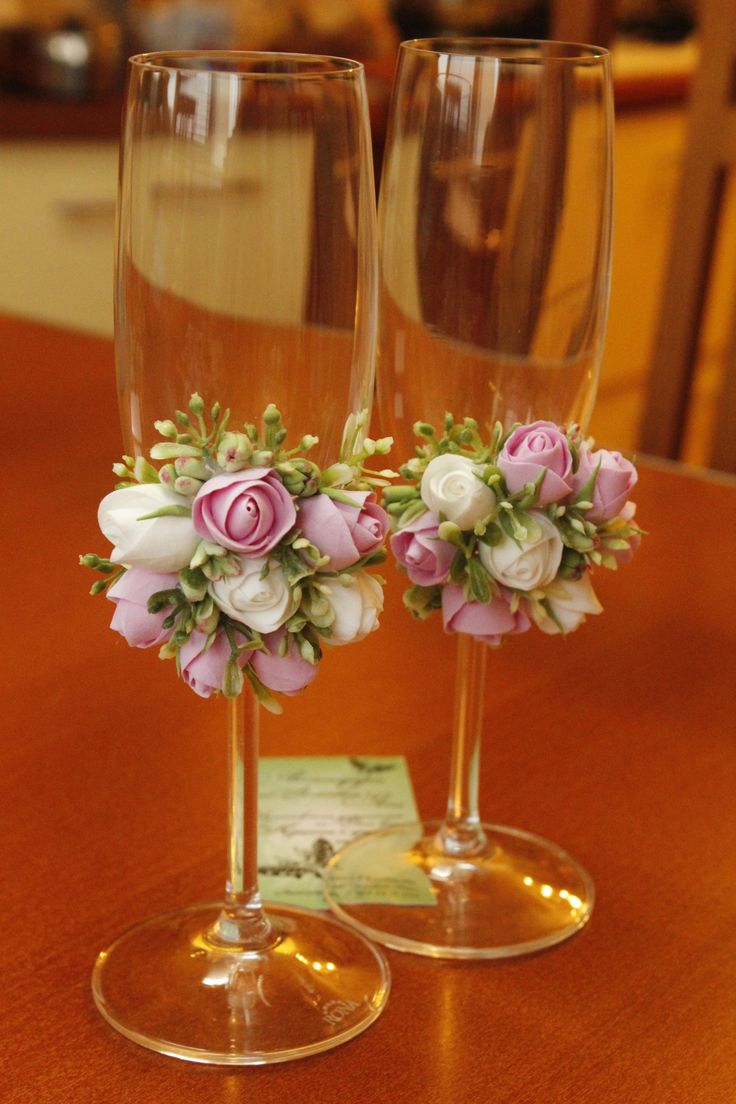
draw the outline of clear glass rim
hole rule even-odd
[[[610,52],[603,47],[563,41],[485,36],[440,35],[403,41],[399,48],[406,53],[464,56],[476,57],[480,60],[487,59],[510,64],[545,64],[556,63],[597,64],[610,58]]]
[[[226,76],[246,80],[282,81],[286,79],[307,80],[311,79],[342,78],[361,74],[365,68],[362,63],[348,58],[319,54],[270,51],[204,50],[174,50],[143,53],[129,57],[128,65],[134,71],[155,71],[183,73],[190,75]]]

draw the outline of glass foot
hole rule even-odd
[[[438,958],[477,959],[503,958],[541,950],[569,938],[589,920],[594,904],[594,886],[587,872],[555,844],[528,832],[496,825],[483,825],[488,845],[478,854],[449,857],[438,842],[439,821],[393,827],[357,838],[331,859],[324,873],[325,892],[334,914],[370,938],[392,948]]]
[[[381,952],[356,932],[327,916],[295,907],[268,905],[267,914],[275,931],[272,945],[261,951],[244,951],[214,944],[209,936],[223,906],[213,904],[187,908],[150,919],[127,931],[98,956],[92,979],[93,996],[100,1012],[114,1028],[135,1042],[164,1054],[195,1062],[229,1065],[265,1064],[291,1060],[332,1048],[359,1034],[377,1018],[387,1001],[390,984],[389,970]]]

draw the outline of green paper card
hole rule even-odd
[[[415,797],[404,757],[263,757],[259,763],[259,881],[263,899],[315,908],[327,907],[321,885],[321,869],[332,854],[357,835],[398,824],[418,821]],[[349,896],[354,901],[431,905],[435,902],[427,877],[415,868],[403,866],[399,872],[383,867],[350,884]]]

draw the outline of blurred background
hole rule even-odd
[[[734,0],[347,0],[0,0],[0,312],[108,336],[112,334],[112,252],[119,124],[125,61],[132,52],[162,49],[272,49],[339,54],[366,62],[378,174],[396,49],[400,39],[441,32],[559,38],[610,46],[613,54],[616,104],[616,192],[613,283],[607,347],[592,431],[601,444],[680,458],[690,463],[736,470],[733,440],[734,371],[731,366],[736,203],[729,165],[736,152],[733,114],[736,97]]]

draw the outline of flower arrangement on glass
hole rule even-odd
[[[242,1065],[286,1061],[333,1047],[369,1027],[386,1004],[390,978],[384,957],[365,938],[330,917],[295,907],[261,903],[257,877],[258,717],[261,706],[280,711],[279,696],[297,693],[315,677],[324,645],[354,642],[376,627],[382,600],[381,583],[365,569],[379,557],[388,523],[374,495],[383,477],[365,472],[367,459],[385,448],[367,437],[374,380],[377,276],[374,184],[363,68],[347,59],[288,54],[180,52],[131,58],[121,151],[115,321],[119,407],[127,456],[114,468],[121,482],[100,504],[99,525],[114,547],[109,557],[85,556],[115,607],[111,626],[137,647],[158,646],[197,695],[228,697],[229,828],[224,899],[179,910],[138,923],[98,956],[91,985],[101,1015],[127,1038],[165,1054],[197,1062]]]
[[[331,860],[325,872],[326,893],[335,914],[385,945],[433,957],[492,959],[540,950],[575,934],[591,916],[595,891],[587,871],[559,846],[528,831],[481,822],[478,801],[487,648],[537,625],[545,634],[568,633],[601,608],[591,585],[592,568],[616,566],[630,556],[640,538],[629,494],[636,478],[633,467],[617,453],[594,449],[585,434],[595,395],[607,312],[610,260],[612,109],[610,58],[597,47],[540,41],[440,38],[402,43],[393,90],[379,204],[381,263],[377,392],[381,426],[392,434],[406,484],[387,489],[385,500],[393,522],[392,549],[411,582],[404,603],[421,619],[440,609],[446,630],[457,634],[457,666],[449,793],[445,820],[400,826],[356,839]],[[370,891],[372,871],[380,866],[385,877],[425,879],[410,905]]]
[[[593,590],[590,573],[599,565],[613,570],[630,559],[641,538],[630,494],[638,478],[633,464],[619,453],[594,449],[575,425],[558,427],[548,421],[516,426],[505,432],[499,423],[490,442],[485,445],[472,418],[456,425],[449,414],[441,438],[430,425],[419,423],[415,428],[424,443],[400,473],[415,483],[385,490],[384,500],[393,519],[392,551],[413,585],[404,594],[405,605],[420,619],[441,608],[445,630],[469,635],[489,645],[500,645],[506,635],[526,632],[532,624],[548,634],[572,632],[590,615],[602,610]]]
[[[152,459],[169,461],[158,470],[143,458],[126,457],[113,468],[122,481],[100,504],[97,521],[114,548],[109,559],[88,553],[81,562],[103,574],[91,590],[103,592],[117,605],[110,625],[135,647],[159,646],[161,658],[175,658],[178,672],[188,686],[203,698],[219,692],[236,699],[247,680],[259,702],[274,713],[282,710],[273,693],[295,694],[315,678],[324,642],[337,646],[359,641],[376,628],[383,603],[382,581],[365,568],[383,560],[389,518],[376,501],[375,486],[384,486],[391,472],[366,469],[367,459],[387,453],[391,440],[360,439],[365,415],[349,422],[340,460],[323,472],[306,454],[318,439],[307,435],[294,450],[285,448],[287,430],[275,405],[263,412],[263,440],[254,424],[228,432],[229,413],[216,404],[211,409],[212,425],[207,427],[203,398],[194,394],[188,412],[176,411],[176,421],[157,422],[157,430],[167,439],[151,449]]]

